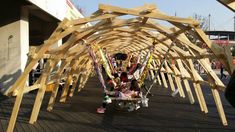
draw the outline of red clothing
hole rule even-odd
[[[137,64],[132,64],[129,71],[129,74],[133,74],[135,69],[136,69]]]

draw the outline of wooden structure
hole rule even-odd
[[[235,12],[235,0],[216,0],[219,2],[224,5],[230,9]]]
[[[23,73],[8,91],[8,96],[16,96],[15,102],[7,131],[9,132],[13,131],[23,96],[26,93],[33,90],[38,90],[29,123],[32,124],[36,122],[47,85],[53,83],[54,87],[49,101],[47,110],[52,111],[58,89],[59,84],[62,78],[66,80],[60,100],[60,102],[65,102],[67,97],[72,97],[78,80],[80,83],[77,91],[81,91],[93,70],[92,61],[87,50],[87,46],[91,46],[96,53],[100,47],[105,47],[110,54],[118,52],[137,54],[141,53],[146,54],[150,47],[154,47],[154,61],[151,65],[151,71],[160,69],[160,74],[163,83],[161,83],[158,74],[157,78],[160,84],[167,88],[169,87],[174,91],[177,87],[181,97],[188,96],[192,105],[197,98],[202,112],[208,113],[207,105],[201,87],[202,84],[210,85],[213,96],[223,125],[227,125],[227,122],[218,90],[225,90],[224,85],[211,68],[209,58],[216,57],[224,64],[230,74],[234,68],[231,61],[231,55],[226,51],[229,49],[223,49],[217,45],[213,45],[200,28],[198,22],[190,18],[181,18],[167,15],[159,11],[155,5],[149,4],[131,9],[127,9],[108,5],[100,4],[98,10],[89,17],[70,21],[66,20],[61,22],[49,38],[40,47],[30,51],[27,65]],[[31,86],[26,86],[26,81],[30,72],[41,58],[48,58],[42,74],[38,80]],[[194,61],[197,61],[203,68],[207,75],[207,79],[203,80],[194,67]],[[53,44],[59,40],[69,36],[69,38],[64,44],[57,48],[52,49]],[[164,21],[170,23],[171,27],[162,26],[159,21]],[[85,27],[85,23],[97,21],[93,26]],[[206,44],[210,50],[200,48],[202,44]],[[125,20],[121,18],[126,15],[134,16]],[[170,86],[167,84],[164,73],[168,76]],[[170,60],[175,60],[175,63],[164,62],[165,59]],[[193,97],[192,90],[196,91],[196,97]],[[193,87],[190,88],[189,81],[193,83]],[[60,66],[56,69],[56,65],[61,62]],[[163,62],[165,63],[165,67],[160,67]],[[72,88],[69,88],[70,84],[72,84]]]

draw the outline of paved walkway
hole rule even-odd
[[[67,103],[60,103],[57,101],[53,111],[48,113],[46,109],[49,93],[46,94],[37,122],[33,125],[28,124],[28,122],[36,93],[29,93],[24,96],[20,111],[15,128],[15,132],[82,132],[123,132],[127,131],[132,132],[231,132],[235,132],[235,109],[229,105],[221,94],[229,125],[225,127],[221,123],[210,91],[207,87],[203,87],[204,94],[208,105],[209,113],[205,114],[202,113],[197,102],[193,105],[190,104],[187,98],[184,99],[177,96],[173,98],[169,95],[171,94],[168,89],[155,86],[152,92],[155,96],[150,97],[149,108],[142,108],[134,112],[130,112],[117,110],[113,104],[109,106],[107,112],[104,114],[97,114],[96,109],[101,103],[102,99],[101,94],[101,89],[99,84],[97,78],[90,78],[84,90],[79,93],[76,93],[73,98],[68,98]],[[7,98],[0,95],[0,132],[6,131],[7,126],[13,105],[14,98]]]

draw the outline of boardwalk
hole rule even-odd
[[[230,106],[225,100],[222,95],[222,98],[229,125],[227,127],[223,127],[218,115],[214,101],[213,101],[211,92],[207,88],[203,88],[208,104],[209,114],[203,114],[200,110],[198,103],[191,105],[188,100],[177,97],[174,98],[170,96],[168,89],[162,88],[155,86],[153,90],[154,96],[150,98],[149,108],[143,108],[131,113],[115,109],[113,104],[109,106],[107,112],[104,114],[97,114],[96,109],[101,103],[101,89],[97,78],[90,78],[84,89],[80,93],[76,93],[73,98],[68,98],[67,103],[61,103],[57,102],[52,112],[47,112],[46,109],[49,93],[46,94],[37,122],[33,125],[28,124],[28,122],[35,96],[35,93],[26,94],[23,99],[23,103],[20,110],[15,129],[16,132],[57,132],[101,132],[110,131],[114,132],[118,131],[121,132],[125,131],[142,132],[190,132],[226,132],[235,132],[235,109]],[[0,132],[5,132],[7,127],[13,105],[14,99],[0,96]]]

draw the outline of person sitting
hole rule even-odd
[[[137,80],[135,79],[134,78],[131,82],[131,84],[130,88],[124,91],[121,91],[119,94],[119,98],[124,99],[124,100],[127,99],[137,98],[141,96],[140,88]],[[124,107],[127,107],[129,112],[135,110],[139,109],[140,107],[139,102],[137,101],[132,101],[128,103],[125,103],[121,102],[122,105],[120,106],[124,105]]]
[[[125,83],[128,82],[128,77],[127,72],[122,72],[120,76],[120,78],[121,82]]]
[[[128,72],[129,74],[133,74],[137,66],[137,64],[132,64],[129,69]]]
[[[141,73],[140,69],[141,71],[141,65],[142,64],[138,63],[135,70],[134,69],[133,77],[134,75],[134,79],[138,80],[140,77],[140,71]]]
[[[111,88],[110,87],[110,91],[109,91],[106,93],[105,93],[102,105],[101,107],[97,108],[97,113],[105,113],[106,108],[107,104],[111,102],[109,96],[114,96],[114,97],[118,96],[118,89],[120,88],[121,82],[121,81],[117,73],[115,73],[114,76],[114,80],[112,80],[109,76],[107,79],[108,83]]]
[[[137,80],[135,79],[134,78],[131,82],[129,89],[123,89],[119,92],[121,92],[119,96],[125,98],[134,98],[139,97],[140,92],[140,88]]]

